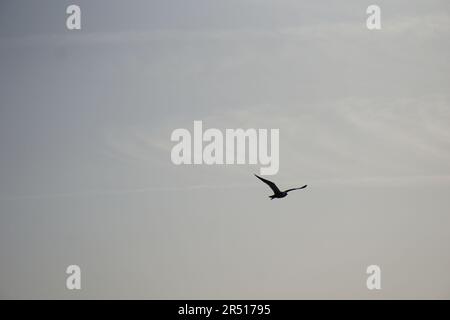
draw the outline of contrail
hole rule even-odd
[[[228,185],[194,185],[175,187],[149,187],[143,188],[121,189],[99,190],[90,190],[82,192],[74,192],[58,193],[42,194],[22,195],[0,196],[0,201],[9,201],[32,200],[41,200],[59,198],[65,198],[86,197],[123,195],[141,193],[164,191],[181,191],[201,189],[227,189],[240,188],[255,187],[255,184],[232,184]]]

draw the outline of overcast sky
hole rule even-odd
[[[82,11],[82,30],[66,30],[66,8],[72,1],[11,1],[0,2],[0,298],[263,298],[267,299],[336,298],[450,298],[450,3],[446,0],[376,1],[381,8],[382,30],[370,31],[366,28],[366,9],[373,1],[266,1],[256,0],[198,1],[76,1]],[[202,120],[205,128],[276,128],[280,130],[280,171],[272,179],[283,188],[308,184],[308,188],[280,200],[269,201],[270,190],[252,175],[260,170],[258,165],[212,166],[175,166],[170,159],[170,133],[177,128],[193,129],[193,120]],[[66,266],[77,263],[82,269],[82,291],[70,291],[65,288]],[[382,291],[366,290],[366,266],[377,263],[382,269]]]

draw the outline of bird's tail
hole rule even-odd
[[[272,195],[268,197],[271,199],[272,201],[275,197],[275,195]]]

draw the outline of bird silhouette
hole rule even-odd
[[[301,187],[288,189],[284,191],[281,191],[276,185],[276,184],[255,174],[255,176],[266,184],[271,188],[274,193],[274,194],[268,197],[272,200],[276,198],[283,198],[287,196],[288,194],[288,192],[295,190],[303,189],[307,187],[307,185],[305,185]]]

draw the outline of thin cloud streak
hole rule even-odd
[[[44,200],[58,198],[90,197],[103,196],[116,196],[152,192],[178,191],[223,189],[248,188],[259,188],[259,184],[247,183],[239,184],[215,185],[192,185],[177,187],[154,187],[108,190],[92,190],[84,192],[72,192],[45,194],[22,195],[12,196],[1,196],[0,201]],[[415,183],[446,184],[450,184],[450,175],[433,175],[423,176],[417,175],[415,176],[400,176],[396,177],[380,176],[375,176],[347,178],[308,179],[303,179],[313,186],[340,185],[372,185],[381,184],[385,185],[406,184],[410,185]],[[299,181],[289,181],[291,182],[282,181],[283,184],[294,184]]]

